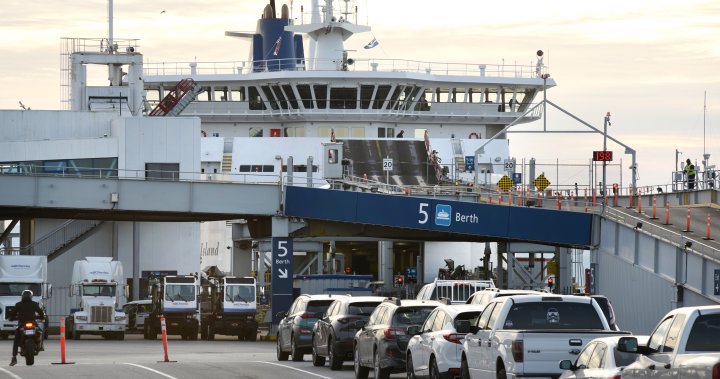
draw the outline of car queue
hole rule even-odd
[[[334,295],[302,295],[296,299],[280,322],[277,335],[277,359],[283,361],[291,357],[295,361],[302,361],[305,354],[311,354],[313,366],[323,366],[327,363],[331,370],[340,370],[346,361],[352,362],[356,378],[363,379],[371,375],[376,378],[388,378],[391,374],[404,373],[409,378],[449,378],[472,377],[462,368],[463,344],[468,333],[477,331],[478,322],[485,307],[493,299],[513,296],[538,295],[549,296],[548,292],[527,290],[502,290],[495,288],[487,288],[465,295],[464,304],[455,299],[401,299],[393,297]],[[614,314],[610,313],[614,325]]]

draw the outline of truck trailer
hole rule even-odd
[[[17,302],[21,301],[21,295],[24,290],[28,289],[33,292],[33,300],[39,303],[41,308],[45,311],[45,302],[51,295],[51,286],[47,282],[47,257],[40,256],[0,255],[0,336],[3,340],[14,335],[17,325],[17,321],[8,321],[8,317],[12,312]],[[47,333],[47,328],[41,324],[41,328]]]

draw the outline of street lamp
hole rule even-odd
[[[603,146],[603,155],[607,150],[607,129],[608,125],[611,125],[610,120],[611,113],[608,111],[604,119]],[[603,171],[602,184],[603,204],[603,208],[607,202],[606,181],[606,168],[607,160],[603,158]]]

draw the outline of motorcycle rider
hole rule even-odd
[[[19,342],[21,337],[21,329],[23,324],[27,322],[34,322],[38,319],[43,320],[45,319],[45,314],[37,302],[32,300],[33,294],[31,290],[27,289],[22,292],[20,302],[16,303],[13,314],[9,315],[9,320],[18,320],[18,326],[16,329],[12,352],[12,358],[9,366],[13,366],[17,364],[17,358]]]

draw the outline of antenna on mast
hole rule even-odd
[[[707,91],[704,91],[704,95],[703,116],[703,160],[705,171],[707,171],[709,160],[710,154],[706,154],[706,113],[707,107],[706,105]]]

